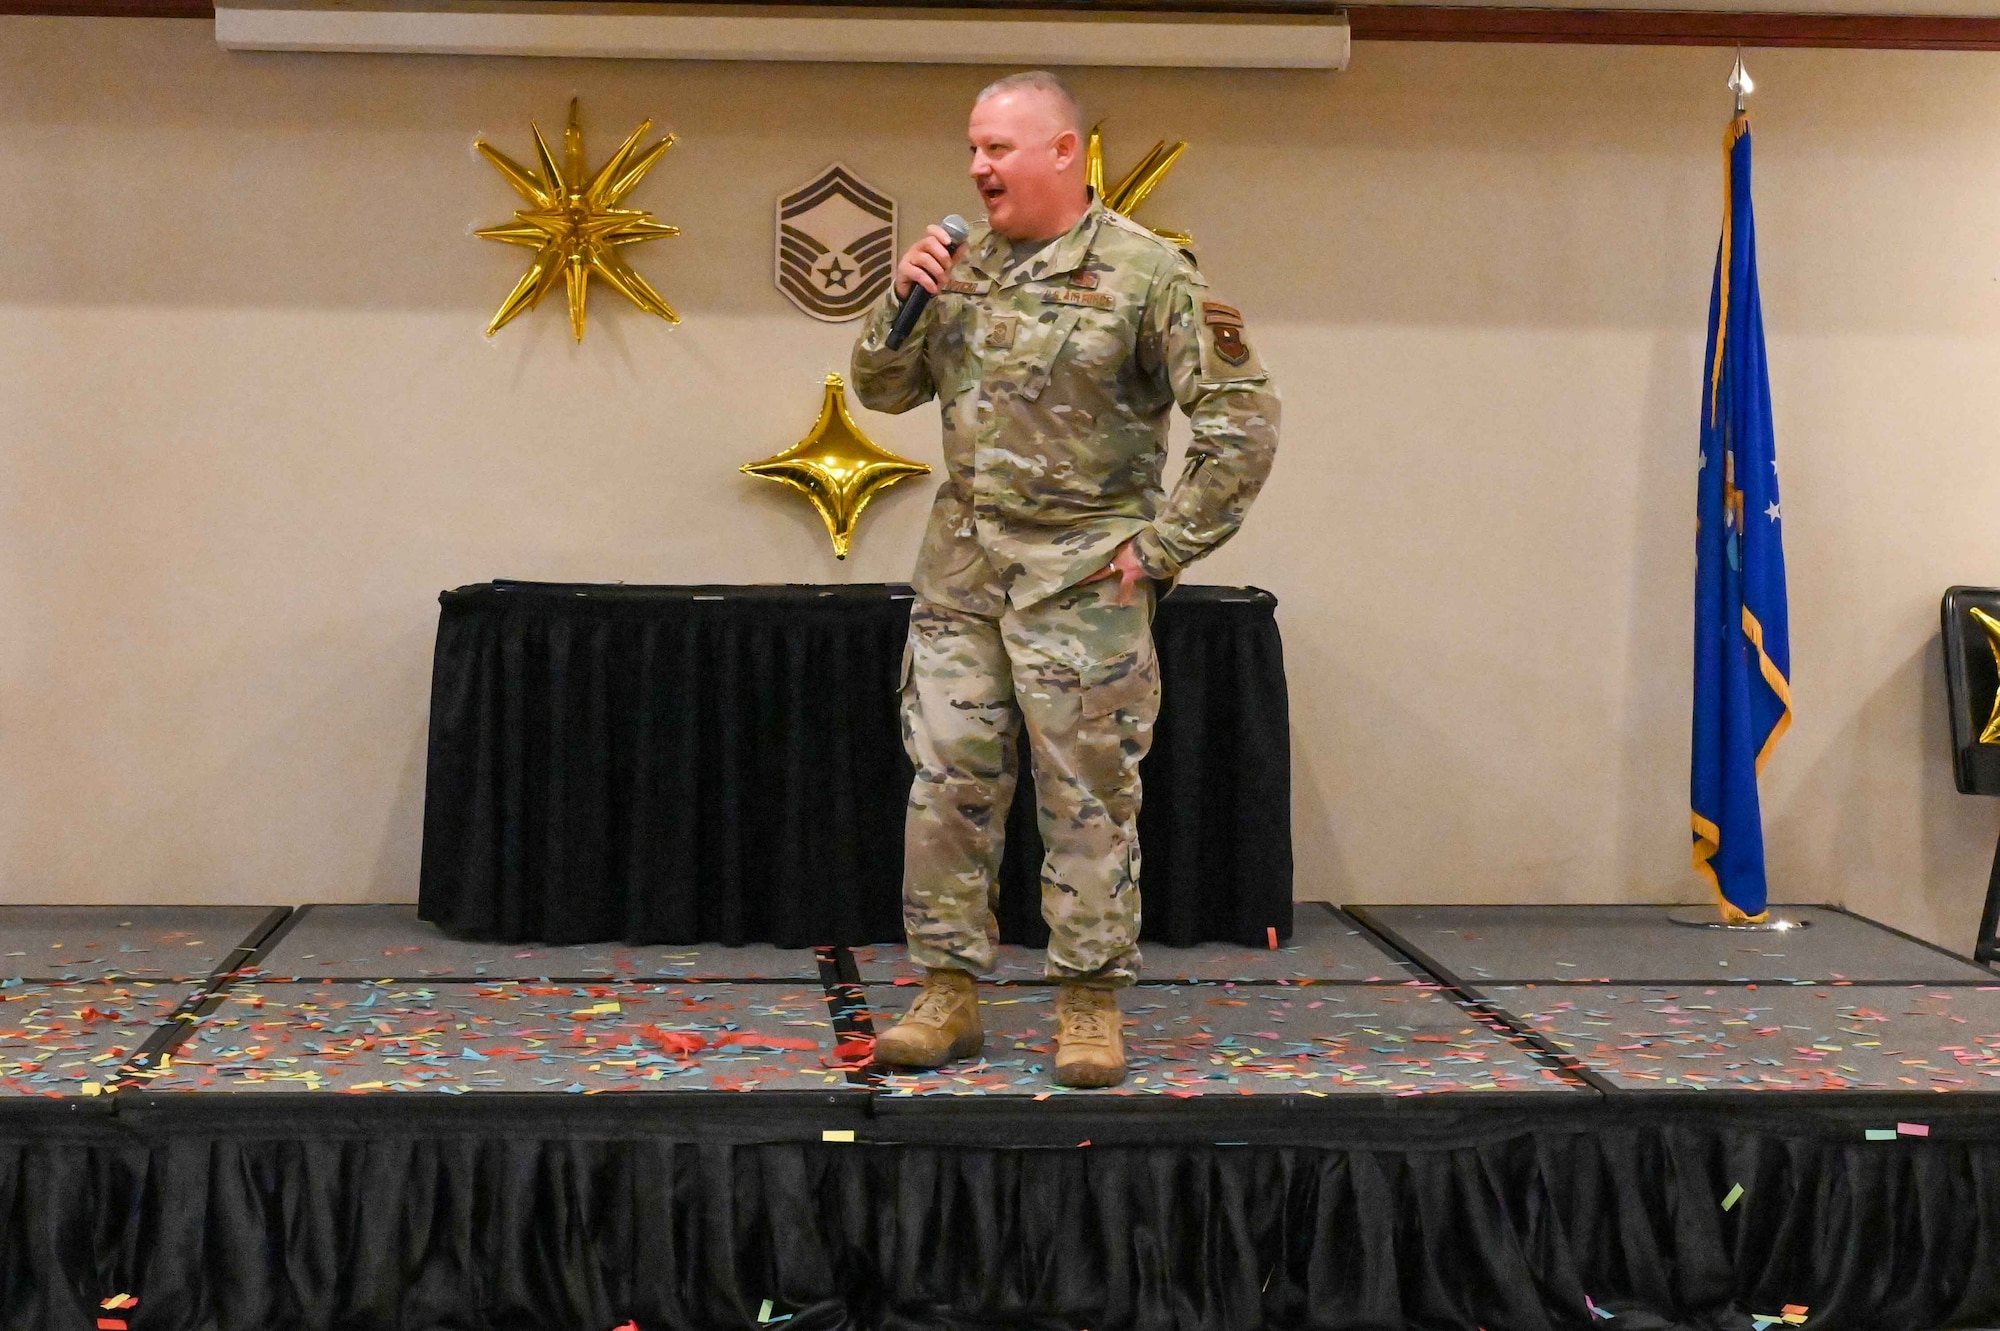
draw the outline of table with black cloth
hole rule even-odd
[[[435,653],[419,914],[454,936],[500,941],[850,945],[899,941],[903,822],[912,769],[902,747],[897,685],[912,595],[904,585],[670,587],[496,581],[444,593]],[[1164,695],[1152,750],[1142,766],[1143,938],[1179,947],[1218,941],[1258,946],[1291,933],[1288,700],[1273,595],[1253,588],[1182,586],[1160,602],[1155,626]],[[1042,852],[1024,746],[1021,779],[1009,820],[998,912],[1004,941],[1045,946],[1037,883]]]

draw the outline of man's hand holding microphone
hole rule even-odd
[[[954,252],[969,234],[969,226],[962,217],[952,214],[927,228],[925,234],[904,253],[895,270],[894,291],[903,302],[884,343],[890,351],[898,350],[914,328],[929,300],[943,288],[954,260]]]

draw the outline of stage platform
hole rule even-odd
[[[448,939],[403,906],[0,908],[0,1291],[0,1327],[85,1324],[87,1297],[140,1294],[144,1327],[264,1326],[328,1298],[345,1310],[301,1326],[611,1326],[852,1325],[1563,1327],[1619,1317],[1623,1326],[1739,1327],[1802,1306],[1814,1327],[1928,1330],[2000,1317],[2000,974],[1830,906],[1788,910],[1804,927],[1780,935],[1685,928],[1652,906],[1353,907],[1299,903],[1293,936],[1270,949],[1146,947],[1143,982],[1123,999],[1132,1077],[1113,1091],[1070,1091],[1051,1084],[1053,994],[1036,953],[1008,946],[983,991],[985,1056],[927,1074],[871,1066],[872,1032],[906,1007],[917,979],[899,949],[485,944]],[[496,1284],[489,1263],[529,1263]]]

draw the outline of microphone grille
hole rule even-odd
[[[943,218],[940,225],[953,239],[954,246],[961,243],[969,236],[970,226],[962,216],[954,213]]]

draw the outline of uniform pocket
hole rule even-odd
[[[1135,654],[1087,668],[1081,675],[1082,695],[1080,708],[1083,719],[1102,718],[1122,709],[1139,707],[1153,696],[1157,687],[1157,670],[1150,655]]]
[[[1082,313],[1073,307],[1058,310],[1052,319],[1023,324],[1017,336],[1017,352],[1014,363],[1019,396],[1030,401],[1037,400],[1049,382],[1053,365],[1068,341]]]

